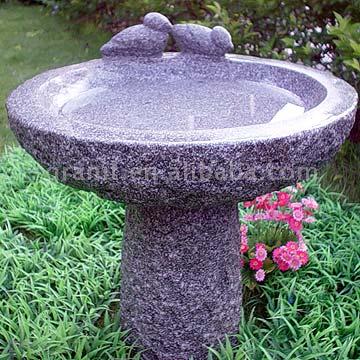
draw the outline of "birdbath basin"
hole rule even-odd
[[[352,127],[358,96],[351,86],[327,73],[285,62],[235,55],[224,55],[233,46],[225,29],[217,27],[212,30],[196,25],[171,25],[162,15],[151,13],[145,19],[143,24],[124,30],[102,48],[103,58],[46,72],[20,85],[8,98],[7,107],[10,124],[20,143],[40,164],[66,184],[98,193],[102,197],[126,203],[126,222],[122,256],[121,311],[121,324],[145,349],[144,358],[180,360],[189,358],[206,359],[207,347],[214,345],[226,335],[238,332],[241,302],[238,202],[278,189],[307,177],[310,171],[326,163],[337,151]],[[162,53],[169,35],[173,36],[180,49],[179,53]]]

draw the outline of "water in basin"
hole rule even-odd
[[[131,80],[113,87],[108,86],[100,87],[72,87],[71,96],[64,91],[55,99],[60,105],[59,112],[74,122],[79,121],[102,127],[121,129],[133,129],[147,131],[182,131],[229,128],[270,122],[286,105],[291,104],[299,108],[305,107],[301,99],[290,91],[268,84],[241,80],[234,82],[215,80],[211,81],[191,80],[179,80],[173,81]]]

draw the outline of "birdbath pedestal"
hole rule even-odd
[[[237,333],[240,318],[241,294],[239,225],[237,203],[286,186],[307,177],[310,169],[316,169],[331,159],[347,136],[353,123],[358,95],[351,86],[327,73],[284,62],[225,54],[232,49],[231,38],[224,28],[216,27],[212,30],[198,25],[172,25],[162,14],[150,13],[144,19],[144,23],[124,30],[102,48],[103,58],[46,72],[22,84],[8,98],[7,107],[10,124],[20,143],[37,161],[66,184],[95,192],[104,198],[126,202],[126,221],[122,255],[121,310],[122,327],[129,330],[132,338],[145,349],[144,358],[166,360],[207,359],[207,346],[215,346],[228,335]],[[180,50],[176,53],[163,53],[169,35],[173,36]]]

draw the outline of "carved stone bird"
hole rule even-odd
[[[123,30],[112,38],[109,42],[102,46],[100,50],[102,55],[105,57],[128,56],[149,57],[160,57],[162,54],[167,44],[168,36],[172,29],[172,25],[166,17],[159,13],[153,12],[148,14],[144,17],[143,24],[132,26]]]
[[[212,29],[201,25],[193,24],[181,24],[177,25],[174,25],[172,29],[172,34],[181,52],[211,56],[224,56],[225,53],[233,51],[234,47],[232,42],[230,33],[224,28],[220,26],[216,26]]]

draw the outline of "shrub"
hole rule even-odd
[[[296,0],[285,1],[275,0],[266,1],[260,0],[245,0],[241,2],[229,0],[214,2],[206,7],[212,15],[209,19],[202,22],[209,26],[216,24],[228,28],[232,35],[237,52],[260,57],[269,57],[303,63],[318,68],[332,71],[335,75],[344,79],[355,87],[360,93],[360,68],[359,64],[360,52],[360,1],[356,0],[352,2],[339,0],[328,1],[306,0],[302,1]],[[355,125],[350,136],[354,142],[360,142],[360,111],[358,110]]]

